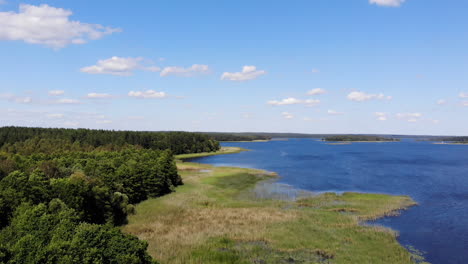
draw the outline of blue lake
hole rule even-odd
[[[434,264],[468,264],[468,145],[438,145],[427,142],[417,142],[410,140],[399,142],[375,143],[356,143],[348,145],[329,145],[315,139],[291,139],[286,141],[223,143],[222,146],[233,146],[246,148],[252,151],[235,154],[199,158],[191,161],[212,164],[218,166],[231,166],[263,169],[276,172],[280,175],[278,182],[290,185],[296,188],[319,192],[328,191],[340,192],[345,191],[371,192],[404,195],[410,195],[419,205],[403,212],[401,216],[382,219],[376,222],[400,231],[399,242],[405,246],[411,246],[423,252],[427,261]]]

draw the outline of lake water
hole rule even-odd
[[[399,142],[375,143],[356,143],[348,145],[329,145],[314,139],[291,139],[287,141],[224,143],[223,146],[235,146],[253,150],[236,154],[213,156],[195,159],[194,161],[219,166],[232,166],[263,169],[276,172],[280,175],[279,182],[301,189],[320,192],[327,191],[339,192],[346,191],[368,192],[407,195],[411,196],[420,205],[403,212],[401,216],[382,219],[376,222],[400,231],[399,242],[405,246],[411,246],[423,252],[427,261],[434,264],[468,264],[468,145],[438,145],[427,142],[417,142],[410,140]]]

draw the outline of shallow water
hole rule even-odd
[[[331,191],[341,192],[346,191],[372,192],[405,195],[410,196],[420,204],[404,212],[401,216],[382,219],[377,222],[400,232],[399,242],[406,246],[412,246],[425,253],[426,260],[434,264],[460,264],[468,263],[468,145],[438,145],[427,142],[418,142],[407,140],[400,142],[376,143],[356,143],[348,145],[329,145],[314,139],[292,139],[287,141],[225,143],[221,145],[242,147],[253,150],[236,154],[213,156],[194,159],[194,161],[221,166],[233,166],[263,169],[276,172],[281,176],[278,183],[316,192]]]

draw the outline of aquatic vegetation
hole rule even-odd
[[[330,193],[281,200],[265,197],[259,198],[252,194],[257,183],[277,176],[265,171],[250,169],[221,167],[192,163],[179,162],[178,166],[185,184],[177,188],[176,192],[159,198],[147,200],[136,207],[137,213],[129,218],[129,224],[123,227],[123,231],[135,235],[149,243],[148,252],[162,263],[405,263],[415,263],[413,256],[396,241],[396,232],[384,227],[364,225],[361,222],[385,216],[391,216],[415,204],[409,197],[375,194],[345,193],[341,195]]]

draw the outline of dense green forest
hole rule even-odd
[[[384,137],[379,136],[363,135],[337,135],[335,136],[328,136],[323,138],[322,140],[327,141],[335,141],[339,142],[344,141],[400,141],[399,139]]]
[[[203,134],[207,135],[212,139],[218,141],[244,141],[265,140],[270,140],[271,138],[270,136],[264,135],[249,134],[235,133],[228,133],[208,132],[204,132]]]
[[[25,150],[25,144],[29,145],[30,151],[35,152],[39,151],[44,152],[47,145],[51,144],[60,149],[56,150],[48,149],[48,151],[81,150],[89,151],[97,148],[103,150],[118,150],[124,148],[129,145],[134,145],[139,146],[145,149],[162,150],[169,149],[175,154],[198,153],[215,151],[219,149],[219,143],[208,136],[199,133],[179,132],[147,132],[125,131],[96,130],[84,129],[35,128],[20,127],[2,127],[0,130],[0,142],[1,150],[14,151],[17,149]],[[35,143],[24,142],[32,139]],[[54,143],[59,142],[60,144]]]
[[[133,205],[151,197],[157,197],[174,191],[176,186],[183,184],[177,170],[173,153],[184,153],[214,151],[219,149],[219,143],[204,135],[193,133],[171,132],[166,133],[90,130],[54,129],[6,127],[0,130],[0,263],[155,263],[146,252],[147,243],[123,233],[116,227],[126,223],[128,215],[133,213],[135,209]]]

